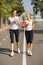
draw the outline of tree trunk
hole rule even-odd
[[[1,15],[0,16],[0,29],[3,25],[3,19]]]
[[[0,29],[1,27],[1,14],[0,16]]]
[[[3,27],[3,17],[1,17],[1,27]]]
[[[5,21],[7,26],[7,21],[8,21],[6,16],[6,20]]]

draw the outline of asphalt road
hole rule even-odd
[[[24,44],[23,41],[24,41],[24,32],[23,31],[20,31],[20,37],[19,38],[21,38],[19,40],[20,41],[20,49],[21,49],[21,53],[20,54],[17,53],[17,46],[16,46],[16,43],[14,39],[14,51],[15,53],[13,57],[8,56],[10,55],[10,50],[9,50],[10,49],[10,37],[9,37],[9,31],[7,30],[6,31],[0,32],[0,65],[23,65],[23,62],[24,62],[24,65],[43,65],[43,24],[40,23],[37,23],[35,24],[35,29],[34,29],[34,39],[33,39],[33,55],[32,56],[28,56],[27,55],[23,53],[23,45]],[[23,54],[25,55],[24,57],[25,57],[24,61],[23,61]],[[26,64],[25,64],[26,61]],[[25,61],[25,60],[27,60]],[[26,43],[26,42],[25,42]]]

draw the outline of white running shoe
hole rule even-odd
[[[32,52],[30,50],[30,56],[32,56]]]
[[[11,52],[11,57],[15,56],[14,55],[14,52]]]
[[[20,49],[18,47],[18,52],[20,55]]]
[[[29,54],[30,53],[30,49],[28,49],[27,53]]]

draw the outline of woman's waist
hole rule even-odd
[[[24,30],[27,31],[34,31],[32,30]]]
[[[15,29],[13,30],[20,28],[17,26],[11,26],[10,29]]]
[[[29,27],[30,28],[25,28],[25,30],[29,31],[33,30],[31,26],[31,28]]]

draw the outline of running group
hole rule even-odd
[[[8,24],[10,36],[10,41],[11,43],[10,48],[11,46],[11,51],[10,55],[13,56],[14,54],[14,35],[15,33],[15,38],[17,45],[17,49],[18,53],[20,53],[20,49],[19,36],[19,32],[20,20],[18,14],[17,16],[17,11],[16,10],[12,10],[11,15],[8,19]],[[25,28],[25,34],[27,45],[27,54],[31,56],[32,56],[32,47],[33,35],[34,23],[34,21],[31,17],[30,13],[26,13],[24,22],[22,23],[22,27]]]

